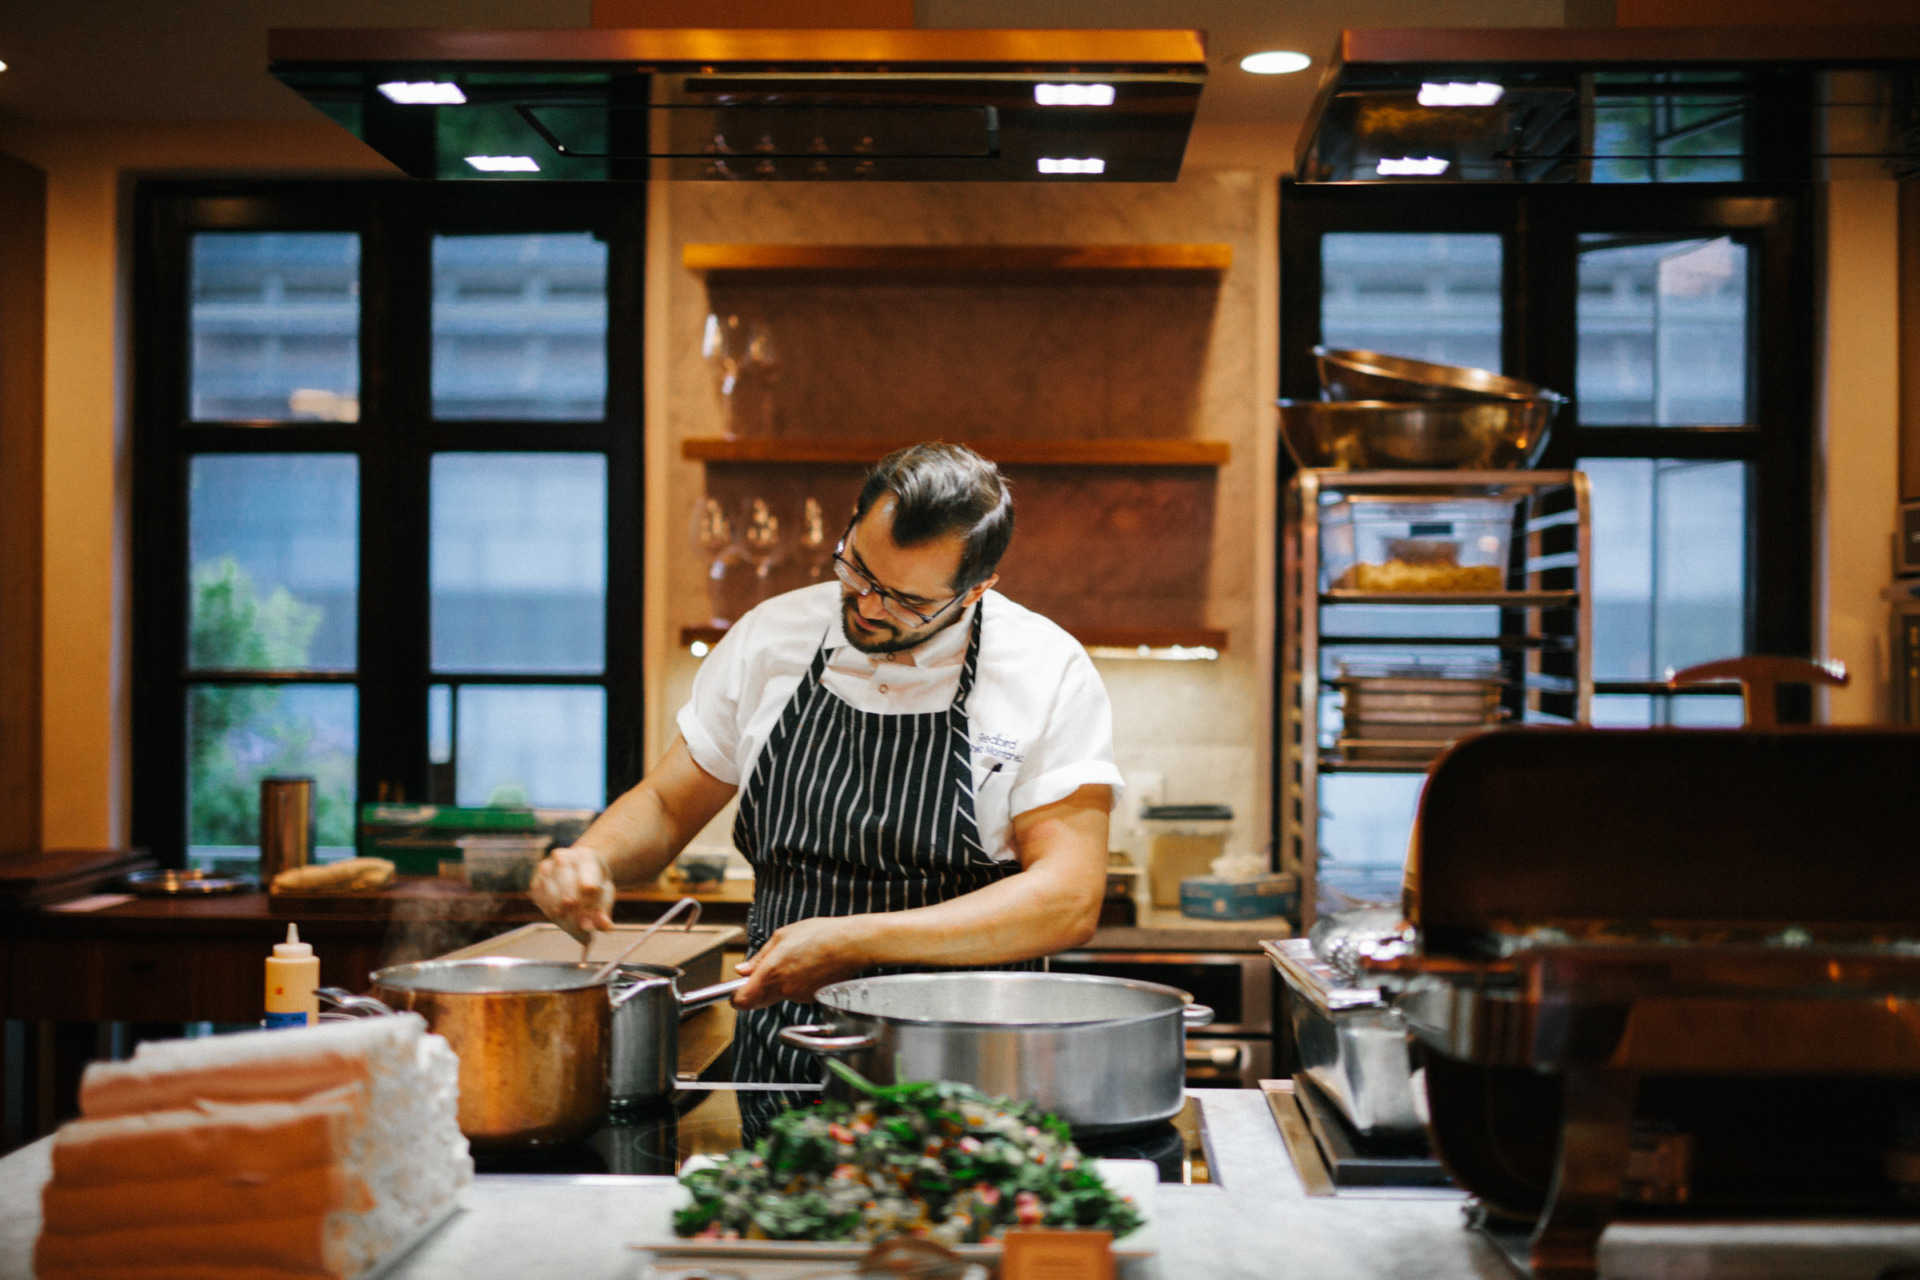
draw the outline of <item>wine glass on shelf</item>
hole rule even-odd
[[[709,606],[713,625],[726,626],[728,621],[722,616],[722,591],[728,565],[736,559],[735,530],[724,503],[708,495],[696,503],[689,539],[707,564]]]
[[[742,359],[746,350],[747,331],[738,314],[722,315],[716,312],[706,316],[701,353],[708,363],[720,394],[730,403],[742,373]]]
[[[807,566],[809,582],[818,581],[822,578],[833,551],[833,545],[824,522],[824,511],[818,499],[810,495],[804,499],[799,527],[796,534],[796,545]]]
[[[782,520],[765,498],[753,497],[745,500],[739,531],[739,545],[741,557],[754,566],[757,582],[757,597],[764,598],[767,592],[769,575],[772,568],[782,557],[786,535]]]

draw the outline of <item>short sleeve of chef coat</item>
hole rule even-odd
[[[1067,659],[1043,731],[1027,753],[1009,800],[1012,817],[1064,799],[1084,785],[1103,785],[1110,788],[1110,810],[1125,786],[1113,759],[1111,706],[1103,683],[1086,653],[1076,645]]]
[[[744,729],[743,708],[750,709],[755,703],[748,690],[750,657],[758,620],[751,611],[731,627],[702,661],[694,680],[691,696],[677,716],[678,727],[694,762],[712,777],[726,784],[738,786],[743,782],[738,756]]]

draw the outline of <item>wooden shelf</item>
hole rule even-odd
[[[1137,649],[1143,645],[1151,649],[1205,647],[1224,653],[1227,645],[1227,633],[1224,629],[1206,628],[1142,628],[1120,627],[1083,628],[1067,627],[1068,632],[1085,646]],[[712,645],[725,635],[726,627],[709,626],[681,626],[679,633],[681,646],[702,642]]]
[[[1214,467],[1226,465],[1232,450],[1227,442],[1178,439],[1108,439],[1086,440],[979,439],[960,441],[990,460],[1004,465]],[[682,458],[705,463],[802,463],[870,465],[894,450],[918,441],[910,439],[842,438],[837,439],[704,437],[682,441]]]
[[[682,246],[683,267],[696,273],[735,272],[868,272],[977,274],[1008,273],[1174,272],[1220,274],[1232,266],[1232,245],[1220,243],[1159,244],[856,245],[707,243]]]

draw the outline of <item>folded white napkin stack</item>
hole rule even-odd
[[[282,1277],[350,1277],[361,1273],[451,1204],[472,1178],[472,1161],[457,1125],[458,1061],[443,1038],[426,1033],[424,1020],[409,1014],[293,1029],[141,1044],[130,1061],[89,1065],[81,1084],[81,1119],[64,1126],[54,1138],[52,1178],[43,1194],[43,1226],[34,1257],[39,1280],[278,1280]]]

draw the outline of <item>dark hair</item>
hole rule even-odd
[[[963,535],[966,543],[951,588],[964,593],[992,576],[1013,535],[1014,507],[1009,487],[994,465],[964,446],[937,442],[916,444],[896,451],[881,460],[865,480],[851,522],[856,525],[882,495],[890,493],[896,498],[891,537],[897,546],[910,547],[948,536]]]

